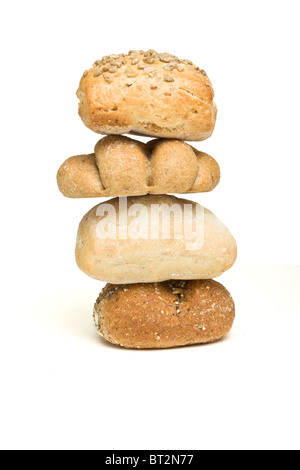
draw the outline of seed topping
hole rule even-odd
[[[171,58],[166,56],[160,56],[160,61],[165,63],[169,63],[171,62]]]
[[[145,63],[148,64],[153,64],[154,62],[154,58],[152,57],[146,57],[144,60]]]
[[[169,76],[165,76],[164,79],[166,82],[174,82],[175,80],[172,76],[168,75]]]
[[[93,65],[93,73],[96,78],[102,75],[107,83],[112,83],[112,78],[107,75],[107,71],[110,74],[115,74],[118,70],[127,65],[125,72],[127,77],[136,77],[138,73],[138,70],[144,70],[150,78],[153,78],[158,71],[157,67],[160,62],[165,64],[163,68],[168,72],[174,71],[179,72],[185,71],[185,66],[193,67],[194,71],[205,76],[207,76],[206,72],[197,67],[189,60],[182,60],[175,56],[167,53],[160,54],[151,48],[149,51],[136,50],[132,50],[127,54],[114,54],[105,56],[100,60],[96,60]],[[175,81],[175,78],[170,75],[163,77],[166,82],[171,83]],[[85,78],[89,71],[85,71],[83,75]],[[128,56],[130,65],[128,68]],[[150,67],[150,65],[157,66],[155,67]],[[152,86],[151,89],[155,89]]]
[[[105,80],[107,83],[111,83],[112,81],[112,80],[107,74],[103,74],[103,76]]]
[[[147,68],[148,67],[150,66],[147,64],[139,64],[138,67],[138,69],[143,70]]]

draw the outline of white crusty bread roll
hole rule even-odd
[[[114,284],[159,282],[172,279],[210,279],[220,276],[234,264],[237,254],[236,242],[226,227],[209,211],[196,203],[171,196],[148,196],[120,199],[116,198],[95,207],[85,216],[80,224],[77,238],[76,257],[79,268],[93,278]]]
[[[141,51],[131,51],[127,54],[111,55],[95,62],[94,67],[83,74],[77,93],[79,100],[79,114],[85,125],[92,130],[101,134],[121,134],[136,133],[150,136],[195,141],[204,140],[211,136],[215,125],[217,110],[213,101],[214,93],[211,83],[204,71],[195,66],[188,60],[181,60],[170,54],[160,54],[151,50],[147,52]]]
[[[213,342],[223,338],[231,330],[235,316],[235,306],[232,298],[228,291],[220,283],[210,280],[196,280],[194,281],[169,281],[162,283],[123,285],[107,285],[99,296],[94,309],[94,318],[98,332],[103,338],[111,343],[127,348],[140,349],[167,348]]]
[[[100,140],[96,145],[94,154],[77,156],[66,160],[59,170],[57,176],[58,187],[64,196],[72,198],[130,196],[152,194],[161,194],[172,193],[176,194],[206,192],[213,190],[218,184],[220,180],[220,169],[218,164],[212,157],[195,149],[182,141],[163,139],[151,141],[147,144],[122,136],[109,136]]]

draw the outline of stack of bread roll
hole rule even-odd
[[[86,126],[97,133],[105,135],[96,145],[93,153],[69,158],[58,171],[58,186],[63,195],[70,198],[115,198],[100,203],[85,215],[79,226],[76,248],[76,258],[79,268],[92,278],[108,283],[99,296],[94,309],[94,318],[98,332],[107,341],[127,348],[144,349],[173,347],[213,342],[222,338],[231,330],[235,315],[235,306],[230,294],[221,284],[213,280],[233,266],[237,255],[236,243],[230,232],[210,211],[191,201],[170,195],[207,192],[213,190],[221,180],[219,164],[210,156],[190,146],[184,141],[201,141],[213,135],[217,112],[212,85],[206,73],[188,60],[181,60],[175,56],[150,50],[107,56],[95,62],[93,68],[84,72],[77,94],[79,101],[79,115]],[[152,138],[147,144],[122,134],[133,134]]]

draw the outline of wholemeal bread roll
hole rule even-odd
[[[99,296],[94,309],[94,317],[97,329],[100,335],[109,342],[128,348],[140,349],[167,348],[203,343],[211,343],[224,337],[231,330],[235,316],[235,305],[229,292],[219,283],[211,280],[196,280],[194,281],[169,281],[162,283],[123,285],[107,285]]]
[[[81,270],[95,279],[116,284],[123,284],[159,282],[171,279],[209,279],[220,276],[235,263],[237,252],[236,242],[226,227],[212,213],[196,203],[171,196],[149,196],[114,199],[95,207],[85,216],[80,224],[77,238],[76,253],[77,264]]]
[[[147,52],[139,51],[131,51],[127,54],[112,55],[95,62],[93,68],[83,74],[77,93],[79,101],[79,114],[85,125],[92,130],[101,134],[121,134],[136,133],[149,136],[196,141],[204,140],[211,136],[215,125],[217,110],[213,101],[214,93],[211,83],[204,71],[195,66],[189,61],[180,59],[168,53],[160,54],[151,50]]]
[[[60,167],[57,177],[58,187],[64,196],[74,198],[129,196],[152,194],[160,194],[173,193],[177,194],[203,192],[211,191],[217,186],[220,180],[220,169],[218,163],[210,156],[193,148],[184,142],[177,140],[154,140],[147,144],[122,136],[109,136],[100,140],[96,146],[94,154],[77,156],[69,159]]]

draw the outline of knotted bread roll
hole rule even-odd
[[[218,163],[210,156],[195,149],[182,141],[162,139],[151,141],[147,144],[122,136],[109,136],[100,140],[95,147],[95,153],[90,155],[83,155],[69,158],[59,169],[57,177],[58,187],[64,196],[74,198],[129,196],[152,194],[163,194],[172,193],[177,194],[207,192],[212,191],[218,184],[220,180],[220,169]]]

